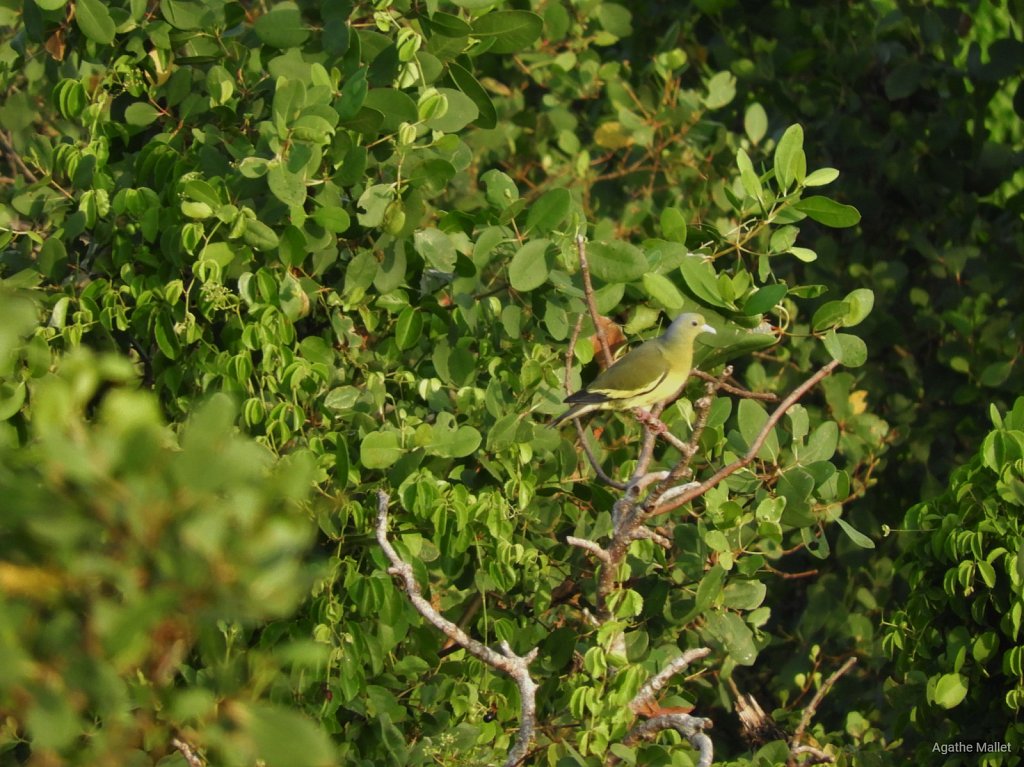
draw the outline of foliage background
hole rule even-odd
[[[512,683],[445,645],[394,586],[371,536],[374,488],[392,491],[394,536],[439,608],[484,642],[541,648],[537,764],[600,764],[634,723],[626,705],[639,682],[682,648],[712,646],[704,672],[674,687],[668,698],[713,719],[717,757],[740,764],[786,761],[778,741],[759,750],[738,737],[726,680],[754,694],[790,733],[809,697],[847,656],[860,660],[820,707],[810,732],[844,764],[931,762],[934,738],[1021,742],[1020,438],[1022,190],[1021,4],[803,4],[535,2],[379,3],[3,0],[0,360],[0,648],[0,749],[18,764],[183,764],[176,736],[223,764],[498,764],[516,733],[518,706]],[[595,566],[564,537],[607,535],[615,493],[596,483],[571,438],[542,428],[564,394],[565,350],[584,305],[573,234],[589,236],[599,306],[633,337],[652,335],[661,314],[699,307],[720,330],[699,364],[715,373],[728,361],[747,388],[783,395],[839,351],[848,364],[792,411],[751,470],[666,524],[673,549],[634,548],[614,613],[597,630],[583,616],[595,607]],[[744,451],[765,417],[759,406],[720,397],[702,442],[702,476]],[[602,418],[594,446],[609,472],[630,468],[640,431],[628,419]],[[640,757],[652,764],[692,764],[693,752],[665,736]],[[573,389],[597,369],[586,323],[568,377]],[[693,408],[681,401],[664,419],[686,437]]]

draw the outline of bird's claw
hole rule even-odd
[[[661,420],[642,408],[635,408],[634,412],[638,420],[642,423],[656,436],[662,435],[668,431],[668,427]]]

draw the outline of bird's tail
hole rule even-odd
[[[592,409],[589,403],[583,403],[575,405],[558,417],[553,420],[548,424],[548,428],[557,428],[565,421],[576,417]]]

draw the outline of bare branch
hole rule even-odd
[[[749,390],[726,382],[722,382],[719,388],[724,391],[737,397],[760,400],[770,402],[775,402],[779,400],[778,395],[770,392],[754,392]],[[719,377],[713,376],[698,369],[694,369],[691,374],[696,377],[708,382],[719,380]]]
[[[0,131],[0,148],[7,157],[13,169],[17,170],[31,183],[37,183],[39,179],[28,167],[17,152],[13,145],[10,136],[5,131]]]
[[[711,720],[686,714],[678,713],[676,714],[666,714],[651,718],[635,726],[622,741],[624,745],[629,746],[641,741],[652,741],[661,730],[673,729],[690,742],[691,746],[700,753],[698,767],[710,767],[713,760],[713,746],[711,740],[702,730],[712,728]],[[620,759],[612,754],[606,761],[606,765],[612,766],[620,763]]]
[[[811,701],[805,708],[800,721],[790,741],[791,751],[797,747],[807,727],[810,723],[819,705],[835,683],[856,664],[856,657],[851,657],[824,682]]]
[[[603,470],[587,439],[587,432],[579,417],[572,419],[577,430],[579,442],[590,464],[599,480],[605,484],[618,490],[627,490],[628,484],[614,479]]]
[[[645,682],[629,704],[631,710],[635,713],[650,706],[658,692],[666,685],[672,676],[683,671],[693,662],[710,654],[710,648],[703,647],[689,650],[682,655],[670,661],[666,667]]]
[[[494,650],[469,636],[458,626],[441,615],[428,600],[423,597],[410,565],[403,560],[387,538],[387,526],[389,495],[382,491],[378,491],[378,511],[376,523],[376,536],[378,542],[391,564],[388,572],[400,578],[409,599],[418,612],[439,630],[484,663],[510,676],[518,685],[521,701],[521,724],[516,740],[505,761],[505,767],[513,767],[521,762],[528,752],[536,723],[536,699],[537,685],[529,674],[529,665],[537,656],[539,649],[535,648],[524,656],[518,656],[504,640],[499,646],[500,652]]]
[[[611,565],[610,557],[607,552],[596,543],[590,540],[581,538],[574,536],[567,536],[566,541],[571,545],[586,550],[606,565]]]
[[[670,512],[692,501],[720,483],[727,477],[750,464],[755,459],[758,452],[772,430],[786,412],[805,394],[815,385],[831,373],[841,363],[837,360],[833,360],[824,366],[790,393],[771,414],[745,455],[721,469],[698,486],[669,503],[654,505],[648,510],[645,505],[646,516],[654,516]]]
[[[724,384],[724,380],[732,374],[732,366],[726,366],[719,377],[714,377],[705,384],[705,395],[696,401],[695,406],[697,417],[689,440],[681,450],[682,457],[669,474],[649,496],[643,507],[644,516],[659,503],[666,502],[665,496],[671,492],[674,497],[678,491],[673,487],[679,479],[692,473],[690,466],[699,447],[699,443],[707,424],[713,402],[719,388]]]
[[[204,767],[204,762],[189,743],[177,737],[171,738],[171,745],[182,754],[189,767]]]
[[[606,365],[610,367],[613,363],[613,358],[597,308],[586,251],[586,240],[583,234],[577,234],[576,239],[577,250],[580,262],[586,300],[591,318],[595,326],[595,331],[601,344]]]

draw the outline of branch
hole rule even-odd
[[[827,679],[804,710],[800,721],[790,741],[791,752],[794,753],[806,729],[822,701],[836,682],[856,664],[856,657],[851,657]]]
[[[29,169],[15,149],[8,134],[0,130],[0,147],[7,156],[12,168],[17,170],[31,183],[37,183],[40,179]]]
[[[574,536],[567,536],[566,541],[571,545],[586,550],[592,554],[604,564],[608,566],[612,565],[608,552],[602,548],[596,543],[588,539],[584,539]]]
[[[387,528],[389,495],[382,491],[378,491],[378,511],[376,523],[376,536],[378,542],[391,564],[388,572],[400,578],[409,599],[418,612],[440,631],[487,665],[510,676],[518,686],[521,702],[521,726],[515,742],[504,763],[504,767],[515,767],[525,758],[532,740],[536,722],[536,700],[537,684],[530,676],[528,667],[538,654],[537,647],[524,656],[516,655],[506,641],[500,642],[500,653],[470,637],[458,626],[441,615],[428,600],[423,597],[410,565],[403,561],[388,539]]]
[[[705,395],[695,402],[697,417],[689,440],[681,451],[683,457],[648,497],[644,504],[642,516],[644,516],[661,501],[668,502],[669,492],[674,498],[678,489],[673,486],[685,476],[692,474],[690,465],[699,447],[699,443],[708,421],[712,405],[718,391],[724,384],[725,379],[732,374],[733,366],[726,366],[718,377],[713,377],[705,385]]]
[[[595,326],[595,331],[601,344],[606,365],[610,367],[613,363],[612,353],[607,340],[597,307],[590,275],[590,270],[586,252],[586,241],[584,235],[577,233],[576,240],[577,250],[580,262],[586,300],[591,318]]]
[[[809,390],[833,371],[841,363],[837,360],[832,360],[800,385],[784,399],[770,416],[744,456],[724,467],[698,486],[669,502],[659,505],[654,495],[644,506],[644,513],[649,517],[670,512],[692,501],[720,483],[730,475],[752,463],[764,442],[785,413]]]
[[[623,745],[630,746],[638,742],[653,740],[660,731],[667,729],[673,729],[690,742],[691,746],[700,753],[698,767],[710,767],[713,760],[713,743],[703,730],[712,728],[711,720],[681,713],[660,715],[647,720],[634,727],[622,741]],[[605,763],[610,767],[619,764],[621,760],[613,754]]]
[[[645,682],[629,704],[631,710],[635,713],[651,706],[657,693],[666,685],[672,676],[683,671],[694,661],[707,656],[711,652],[709,648],[703,647],[689,650],[682,655],[674,659],[663,669]]]
[[[204,763],[200,757],[195,751],[189,743],[175,736],[171,741],[172,746],[179,751],[189,766],[190,767],[204,767]]]
[[[756,392],[725,382],[721,382],[720,387],[723,391],[741,398],[753,399],[772,402],[776,402],[780,398],[776,394],[769,392]],[[707,382],[720,380],[718,378],[695,368],[690,374]]]

